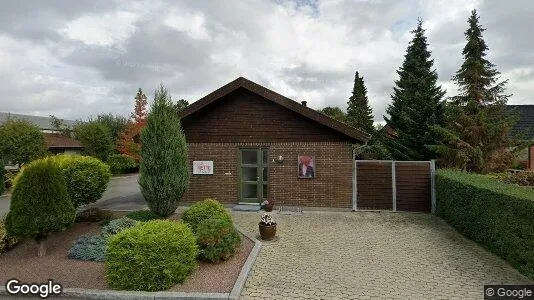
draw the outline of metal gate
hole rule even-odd
[[[353,210],[380,210],[401,211],[424,212],[435,212],[435,165],[434,161],[394,161],[372,160],[356,160],[354,164],[353,185]]]

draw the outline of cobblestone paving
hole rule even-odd
[[[242,293],[242,299],[285,299],[289,298],[308,299],[483,299],[483,284],[529,284],[533,283],[499,258],[489,253],[473,242],[466,239],[437,217],[425,214],[381,213],[367,213],[311,212],[300,215],[284,215],[273,213],[278,223],[278,242],[265,242]],[[256,236],[261,213],[242,212],[232,212],[237,226]]]

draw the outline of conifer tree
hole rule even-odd
[[[180,125],[180,121],[166,89],[161,85],[155,94],[155,99],[147,118],[147,125],[141,132],[141,149],[140,172],[139,185],[150,210],[159,215],[165,217],[173,214],[188,186],[189,180],[189,173],[187,147],[185,137]]]
[[[437,144],[437,137],[430,129],[435,126],[443,124],[443,117],[444,105],[442,99],[445,93],[437,83],[438,78],[437,73],[433,66],[434,62],[429,51],[422,20],[419,20],[416,29],[412,31],[414,36],[407,49],[404,62],[398,71],[399,77],[394,88],[394,92],[391,97],[393,101],[386,110],[390,118],[385,118],[387,123],[395,132],[395,140],[387,143],[389,149],[395,159],[410,160],[427,160],[435,158],[435,152],[427,146]]]
[[[355,73],[354,85],[353,88],[352,95],[349,99],[346,120],[348,124],[354,127],[359,128],[369,133],[373,133],[374,129],[373,122],[373,117],[372,110],[369,104],[367,96],[367,90],[364,83],[363,77],[364,76],[360,77],[358,72]]]
[[[499,81],[499,74],[494,65],[486,59],[488,47],[481,34],[486,30],[479,24],[479,17],[474,9],[468,20],[468,29],[464,32],[467,42],[462,52],[464,60],[460,68],[453,77],[459,88],[460,94],[451,98],[447,110],[447,127],[437,127],[433,130],[443,137],[441,143],[434,147],[441,157],[440,162],[442,166],[458,168],[481,173],[504,170],[513,162],[513,154],[510,150],[514,142],[510,137],[509,133],[513,119],[506,114],[506,105],[509,95],[504,94],[506,81]]]

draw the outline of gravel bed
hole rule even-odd
[[[98,262],[88,262],[71,259],[67,257],[67,252],[77,238],[84,234],[97,234],[101,227],[96,223],[78,223],[66,231],[52,234],[46,240],[47,254],[43,257],[37,258],[37,245],[32,239],[27,239],[18,244],[14,249],[0,255],[0,285],[4,285],[9,279],[16,278],[26,283],[40,283],[52,279],[66,288],[109,289],[105,278],[104,263]],[[184,284],[179,284],[170,289],[172,291],[230,293],[242,267],[254,245],[247,237],[243,236],[243,244],[235,255],[227,261],[215,264],[200,262],[198,267]]]

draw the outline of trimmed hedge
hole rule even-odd
[[[231,216],[230,216],[221,203],[214,199],[208,198],[204,200],[196,203],[182,213],[182,220],[186,223],[190,225],[194,233],[200,224],[204,220],[211,218],[217,218],[231,222],[232,222]]]
[[[460,232],[469,238],[480,244],[490,251],[506,260],[524,275],[534,278],[534,189],[520,187],[504,183],[484,175],[471,174],[464,172],[449,170],[440,170],[437,174],[436,190],[437,196],[437,213]]]
[[[96,201],[101,198],[106,188],[111,175],[108,165],[96,158],[88,156],[70,155],[58,155],[51,158],[63,171],[69,195],[74,206],[79,207]]]
[[[106,250],[106,259],[105,266],[107,281],[112,289],[127,290],[158,291],[167,289],[179,283],[184,282],[197,265],[196,257],[198,252],[195,236],[187,225],[177,221],[161,220],[155,220],[135,226],[109,238]]]
[[[46,158],[31,162],[23,167],[23,169],[16,178],[11,198],[10,209],[5,222],[9,233],[14,236],[26,236],[36,238],[41,238],[50,232],[56,231],[60,231],[69,227],[74,223],[75,217],[75,209],[70,201],[62,171],[53,160]]]
[[[209,218],[200,223],[197,229],[196,235],[199,248],[199,257],[204,260],[215,262],[222,260],[226,260],[235,254],[237,249],[241,244],[241,237],[230,221],[217,218]]]
[[[130,156],[122,154],[114,154],[108,157],[107,163],[109,166],[112,174],[124,174],[135,173],[139,171],[139,166],[135,159]]]
[[[143,222],[157,219],[161,219],[161,217],[155,213],[149,210],[137,210],[139,211],[135,211],[127,213],[126,216],[127,217],[134,220],[139,221],[143,221]]]

